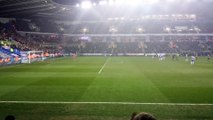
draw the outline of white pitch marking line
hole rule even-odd
[[[99,71],[98,74],[100,74],[108,62],[109,60],[109,58],[107,58],[107,59],[102,67]]]
[[[66,102],[50,101],[0,101],[0,105],[2,103],[19,104],[108,104],[123,105],[160,105],[175,106],[213,106],[213,104],[201,103],[203,104],[199,103],[198,104],[194,103],[145,103],[129,102]]]

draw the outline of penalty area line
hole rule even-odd
[[[59,102],[55,101],[0,101],[0,104],[6,103],[13,104],[107,104],[114,105],[112,104],[117,105],[155,105],[170,106],[213,106],[213,104],[197,103],[198,104],[194,103],[145,103],[129,102],[61,102],[57,101]]]
[[[104,64],[99,71],[98,74],[101,74],[102,71],[108,62],[109,60],[109,59],[108,57]]]

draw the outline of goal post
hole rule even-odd
[[[21,62],[24,63],[30,63],[38,61],[44,61],[46,59],[44,55],[44,52],[42,51],[24,51],[26,52],[21,52]]]
[[[28,62],[30,63],[38,61],[44,61],[44,52],[42,51],[29,51],[28,54]]]

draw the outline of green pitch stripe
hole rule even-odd
[[[197,103],[199,104],[191,103],[145,103],[129,102],[61,102],[57,101],[59,102],[55,101],[0,101],[0,103],[4,103],[19,104],[110,104],[125,105],[159,105],[174,106],[213,106],[213,104]]]

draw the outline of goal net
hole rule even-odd
[[[38,61],[44,61],[46,59],[44,55],[44,52],[42,51],[28,51],[26,52],[21,52],[21,62],[24,63],[30,63]]]

